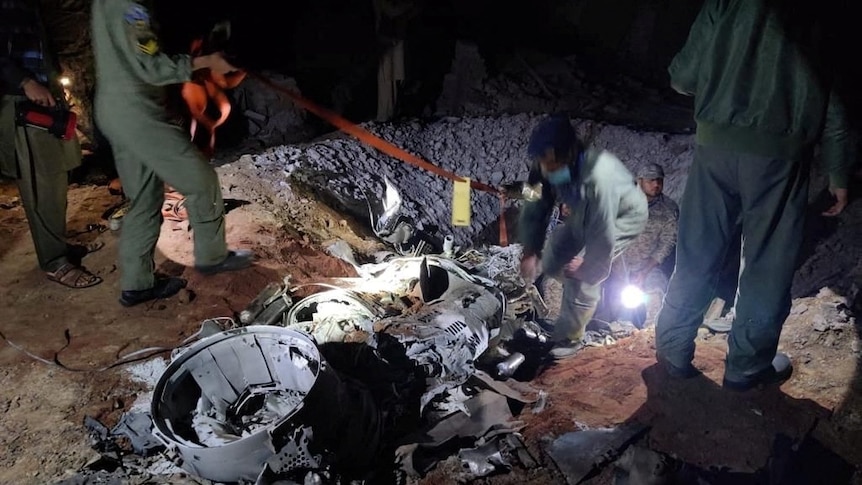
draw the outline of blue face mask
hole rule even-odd
[[[559,169],[551,172],[546,172],[545,176],[552,185],[563,185],[567,184],[571,182],[571,171],[568,166],[564,166]]]

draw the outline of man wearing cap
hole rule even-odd
[[[660,269],[675,248],[676,243],[679,208],[675,202],[663,194],[664,170],[659,164],[651,163],[642,167],[638,172],[638,184],[648,199],[649,215],[645,229],[624,253],[623,258],[630,283],[640,286],[645,290],[658,289],[663,293],[666,289],[667,277]],[[644,284],[650,288],[643,288]]]
[[[585,328],[594,313],[601,294],[601,285],[609,275],[612,262],[643,230],[648,216],[648,207],[645,195],[638,187],[633,176],[615,155],[603,150],[585,147],[577,137],[568,116],[551,116],[542,120],[531,134],[528,151],[531,162],[528,183],[534,186],[541,183],[541,196],[534,200],[524,202],[518,226],[518,237],[523,246],[521,272],[526,282],[532,282],[539,271],[539,262],[544,275],[563,280],[563,292],[560,313],[554,325],[552,338],[554,345],[550,352],[554,358],[563,358],[573,355],[582,348]],[[565,204],[570,212],[563,223],[557,226],[546,239],[546,228],[555,205]]]

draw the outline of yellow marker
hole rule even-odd
[[[471,219],[471,203],[470,199],[471,193],[470,178],[462,177],[462,182],[454,181],[453,186],[452,217],[452,226],[469,226]]]

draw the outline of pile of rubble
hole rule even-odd
[[[359,265],[343,245],[330,249],[354,265],[359,276],[291,286],[288,279],[268,285],[238,317],[205,321],[199,340],[176,350],[154,384],[149,410],[139,404],[110,432],[92,419],[88,424],[98,449],[105,451],[105,460],[123,464],[114,468],[143,480],[175,480],[178,473],[216,482],[247,483],[347,483],[352,480],[395,479],[400,483],[421,477],[455,449],[468,475],[474,478],[518,466],[525,468],[538,466],[520,437],[517,413],[528,405],[541,412],[544,393],[525,384],[547,363],[548,337],[536,322],[544,313],[543,304],[534,287],[526,288],[518,273],[519,245],[506,247],[492,246],[461,252],[448,248],[445,254],[410,255],[395,252],[378,254],[378,261]],[[65,484],[106,473],[104,461]],[[119,436],[126,439],[126,451],[110,443]]]
[[[335,136],[305,145],[280,146],[242,158],[240,170],[255,174],[263,183],[271,184],[271,191],[277,194],[291,181],[297,181],[311,187],[325,200],[333,201],[348,213],[361,219],[368,219],[370,202],[384,199],[387,179],[403,194],[402,214],[415,222],[417,227],[442,239],[442,228],[451,227],[451,182],[426,171],[391,158],[351,138]],[[364,127],[386,140],[450,172],[496,187],[525,180],[528,169],[526,146],[529,134],[542,116],[521,114],[495,117],[461,118],[446,118],[435,121],[413,121],[405,123],[368,123]],[[657,162],[664,166],[666,174],[666,194],[675,199],[680,196],[685,175],[693,154],[692,136],[643,132],[581,120],[575,125],[583,138],[596,146],[610,150],[634,171],[644,163]],[[472,191],[472,220],[469,227],[454,227],[451,232],[456,244],[464,246],[474,243],[495,243],[499,241],[479,241],[479,237],[498,221],[501,212],[497,195]]]

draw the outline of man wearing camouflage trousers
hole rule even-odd
[[[664,266],[675,249],[679,214],[679,206],[663,193],[664,170],[659,164],[651,163],[641,168],[637,173],[639,186],[647,197],[649,209],[649,216],[645,229],[626,250],[620,259],[624,264],[630,283],[638,286],[646,292],[658,291],[663,294],[666,289],[669,274],[663,272]]]

